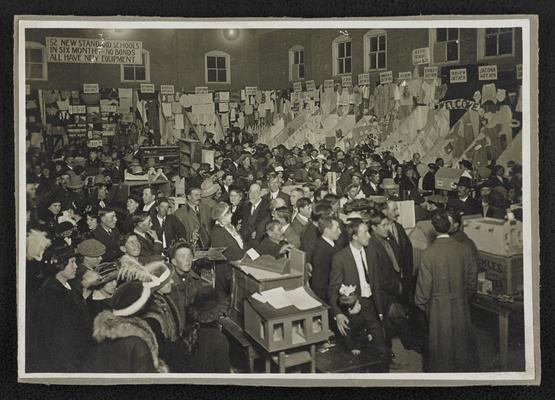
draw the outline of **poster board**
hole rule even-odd
[[[406,229],[413,229],[416,225],[415,213],[414,204],[414,200],[408,200],[404,201],[396,201],[399,211],[399,216],[397,221]]]

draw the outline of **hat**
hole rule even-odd
[[[211,219],[213,220],[217,220],[223,216],[229,209],[229,205],[223,202],[220,202],[212,207],[211,210]]]
[[[399,186],[400,185],[395,184],[394,179],[390,178],[384,178],[380,187],[385,190],[398,190]]]
[[[279,165],[275,167],[274,170],[276,172],[284,172],[284,168],[280,165]]]
[[[74,173],[70,175],[70,180],[67,186],[70,189],[79,189],[83,187],[84,185],[84,183],[81,177],[81,176],[78,175]]]
[[[58,267],[59,268],[63,268],[68,262],[72,257],[75,257],[75,253],[74,249],[66,244],[65,241],[61,241],[54,243],[49,247],[45,250],[43,258],[46,264]]]
[[[195,298],[192,304],[193,312],[195,319],[196,320],[201,323],[207,323],[212,322],[218,319],[226,313],[228,306],[222,293],[212,288],[213,287],[204,286],[197,291]]]
[[[131,280],[133,281],[126,282],[117,288],[111,299],[111,305],[115,316],[130,316],[140,311],[147,302],[151,294],[151,288],[138,280]]]
[[[202,182],[200,189],[201,189],[201,196],[204,197],[209,197],[215,194],[218,190],[218,186],[216,184],[215,185],[211,179],[207,179]]]
[[[446,204],[448,203],[448,199],[447,196],[445,196],[437,194],[432,194],[434,195],[427,196],[425,199],[429,202],[439,204]]]
[[[99,185],[103,185],[106,184],[106,180],[104,175],[100,174],[99,174],[95,176],[94,180],[94,184],[95,186]]]
[[[205,171],[207,172],[211,170],[211,165],[208,163],[201,163],[199,169],[199,171]]]
[[[94,239],[86,239],[81,242],[77,247],[77,251],[80,255],[88,257],[99,257],[105,254],[106,250],[106,246],[98,240]]]
[[[145,285],[149,287],[153,292],[161,288],[169,282],[171,278],[171,269],[162,261],[157,262],[152,262],[146,265],[144,269],[149,274],[151,279],[149,282],[145,282]]]
[[[470,178],[463,176],[462,175],[459,179],[457,186],[461,186],[469,188],[473,187],[472,186],[472,181]]]
[[[117,279],[118,271],[118,264],[115,262],[107,262],[99,264],[95,269],[95,272],[99,273],[100,278],[95,282],[93,286],[100,286]]]
[[[62,221],[64,222],[58,223],[55,227],[55,234],[56,236],[60,236],[69,231],[73,230],[75,226],[71,222],[67,221]]]

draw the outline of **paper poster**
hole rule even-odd
[[[306,81],[306,90],[309,91],[314,91],[315,89],[315,81],[313,80],[308,80],[310,81]]]
[[[208,87],[195,87],[195,94],[204,94],[208,93]]]
[[[333,90],[334,88],[334,80],[332,79],[328,80],[324,80],[324,90]]]
[[[218,103],[218,108],[219,112],[228,112],[229,110],[228,103]]]
[[[457,69],[452,69],[450,72],[450,83],[463,83],[467,82],[467,72],[466,68],[461,68]]]
[[[202,149],[201,162],[210,164],[212,170],[214,167],[214,150]]]
[[[348,76],[342,76],[342,87],[348,87],[352,86],[352,76],[350,75],[346,75]]]
[[[302,82],[294,82],[293,85],[294,91],[297,92],[302,92]]]
[[[430,60],[430,54],[429,47],[423,47],[425,48],[420,48],[412,50],[412,57],[413,65],[429,64]]]
[[[174,115],[175,121],[175,129],[184,129],[184,114],[176,114]]]
[[[245,87],[245,92],[247,96],[256,96],[257,89],[256,85],[255,87],[247,87],[249,86]]]
[[[497,65],[486,65],[482,66],[478,66],[479,81],[488,80],[497,80]]]
[[[412,71],[408,71],[406,72],[399,72],[398,77],[399,80],[411,80],[412,78]]]
[[[120,98],[127,98],[131,99],[133,94],[133,92],[131,88],[118,88],[118,94]]]
[[[398,206],[399,214],[398,221],[405,229],[409,228],[413,228],[416,224],[415,215],[414,200],[408,200],[406,201],[398,201],[396,202]]]
[[[383,84],[392,83],[393,81],[393,72],[391,71],[384,71],[386,72],[381,72],[379,76],[380,76],[380,83]]]
[[[522,64],[517,64],[516,69],[516,76],[518,80],[521,80],[522,78]]]
[[[88,94],[95,94],[99,93],[99,87],[98,83],[87,83],[83,84],[83,93]]]
[[[117,40],[92,38],[46,37],[47,62],[52,63],[80,63],[103,64],[142,64],[142,41]]]
[[[155,92],[155,88],[154,84],[140,84],[140,91],[143,93],[153,93]]]
[[[424,67],[424,79],[428,79],[437,78],[438,74],[438,67],[436,66],[432,67]]]
[[[369,73],[358,74],[358,84],[361,85],[369,85],[370,81],[369,77]]]
[[[160,85],[160,93],[163,95],[172,95],[175,93],[174,86],[175,85]]]

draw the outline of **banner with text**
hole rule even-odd
[[[352,86],[352,76],[350,75],[346,75],[348,76],[342,76],[342,86],[344,87],[348,87]]]
[[[293,83],[294,91],[297,92],[302,92],[302,82],[295,82]]]
[[[430,79],[437,78],[438,74],[438,67],[436,66],[432,67],[424,67],[424,79]]]
[[[245,92],[247,96],[256,95],[257,89],[257,87],[247,87],[249,86],[245,87]]]
[[[142,64],[142,41],[98,39],[54,37],[46,37],[47,62],[58,63],[87,63],[110,64]]]
[[[477,111],[481,108],[480,103],[465,99],[453,99],[449,100],[443,101],[437,104],[435,108],[437,109],[456,110],[470,110]]]
[[[412,78],[412,72],[410,71],[406,71],[408,72],[399,72],[398,77],[399,80],[411,80]]]
[[[429,64],[430,60],[430,51],[429,47],[424,48],[413,49],[412,54],[413,65]]]
[[[457,69],[452,69],[450,72],[450,83],[466,83],[467,81],[467,72],[466,68],[461,68]]]
[[[334,88],[334,80],[332,79],[328,80],[324,80],[324,89],[327,90],[333,90]]]
[[[383,84],[392,83],[393,81],[393,75],[392,71],[384,71],[386,72],[382,72],[379,74],[380,78],[380,83]]]
[[[310,81],[306,81],[306,90],[308,91],[312,91],[316,89],[315,85],[315,81],[313,80],[308,80]]]
[[[160,93],[163,95],[173,95],[174,93],[174,85],[160,85]]]
[[[361,85],[369,85],[370,82],[369,73],[358,74],[358,84]]]
[[[479,66],[478,69],[479,75],[479,79],[480,81],[487,80],[497,80],[498,76],[497,75],[497,65],[485,65],[483,66]]]

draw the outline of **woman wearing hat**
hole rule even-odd
[[[94,319],[93,337],[98,344],[92,351],[86,370],[90,372],[113,373],[144,373],[167,372],[165,365],[158,357],[159,348],[156,336],[146,321],[136,316],[146,305],[151,296],[151,290],[149,286],[138,280],[133,280],[123,284],[116,289],[111,301],[111,309],[102,312]]]
[[[57,219],[61,212],[62,202],[60,198],[54,194],[49,194],[42,200],[40,205],[37,210],[36,216],[37,220],[35,222],[36,227],[48,233],[53,237],[57,223],[58,225]]]
[[[115,292],[117,283],[118,267],[117,263],[111,262],[99,264],[96,270],[97,276],[94,282],[92,282],[89,288],[92,290],[92,295],[87,298],[86,300],[90,316],[94,319],[97,315],[103,311],[111,309],[110,301]]]
[[[242,259],[244,255],[244,243],[239,233],[232,223],[232,213],[229,205],[222,202],[212,208],[211,213],[211,217],[214,222],[211,234],[211,247],[226,247],[223,253],[226,258],[227,262],[221,262],[216,264],[216,288],[226,294],[230,292],[231,286],[232,268],[228,262]]]
[[[27,372],[80,372],[82,363],[90,347],[91,328],[85,302],[81,295],[72,290],[68,282],[76,278],[77,266],[73,249],[63,245],[50,247],[45,255],[46,262],[45,271],[48,277],[29,306],[28,323],[29,341],[26,353],[28,357]]]

